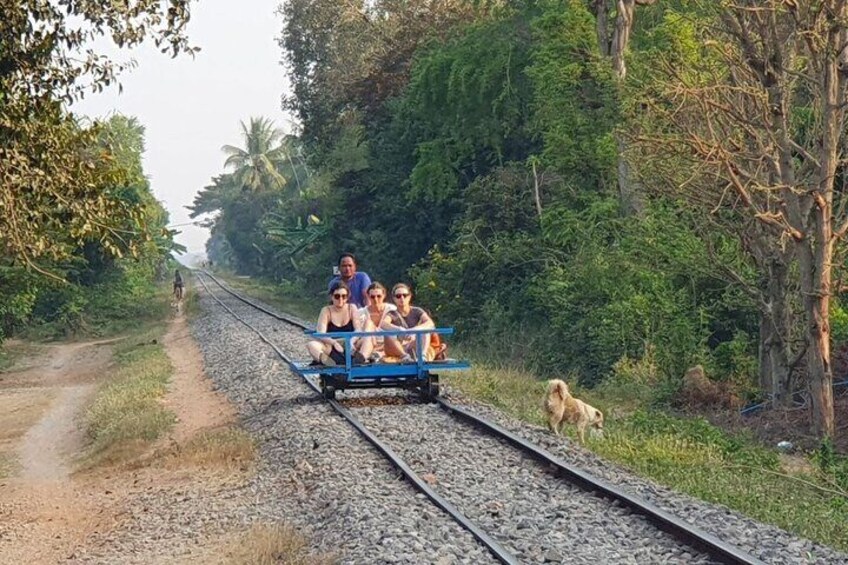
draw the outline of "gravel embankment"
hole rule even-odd
[[[257,519],[286,521],[310,528],[317,550],[336,553],[347,563],[493,563],[487,549],[405,482],[381,456],[276,357],[269,347],[201,292],[201,304],[204,313],[193,322],[192,330],[204,354],[207,373],[240,411],[246,429],[258,439],[262,461],[257,476],[250,486],[256,504],[255,511]],[[305,339],[300,330],[275,321],[219,292],[215,294],[231,308],[257,326],[283,350],[304,352]]]
[[[415,468],[423,474],[429,473],[435,487],[469,516],[485,526],[487,531],[524,557],[578,562],[591,559],[644,562],[648,561],[677,559],[691,562],[684,547],[660,549],[664,542],[651,540],[663,534],[636,538],[641,519],[619,519],[628,512],[615,508],[605,508],[610,520],[593,518],[579,507],[575,512],[571,488],[551,478],[520,455],[499,455],[493,459],[503,459],[498,472],[486,473],[480,454],[492,450],[509,449],[455,421],[434,407],[418,405],[410,408],[398,406],[360,409],[356,412]],[[562,459],[635,494],[769,563],[848,563],[848,556],[832,549],[795,536],[778,528],[755,521],[719,505],[707,503],[676,492],[630,473],[561,438],[555,438],[545,430],[513,419],[497,410],[447,391],[452,401],[459,402],[551,452]],[[248,308],[241,310],[270,337],[288,332],[284,325]],[[296,328],[293,337],[279,341],[279,347],[301,357],[305,340]],[[610,548],[595,552],[594,532],[605,523],[613,523],[613,529],[605,536]],[[390,391],[342,393],[342,399],[394,394]],[[585,539],[582,547],[561,543],[575,537]],[[426,449],[435,440],[448,443],[449,448]],[[548,493],[551,497],[547,503],[539,493]],[[532,489],[508,485],[533,485]]]
[[[516,449],[459,422],[435,405],[375,406],[356,409],[356,416],[422,474],[435,483],[435,488],[524,562],[619,563],[709,563],[707,557],[654,527],[642,517],[558,479],[539,464]]]
[[[432,480],[437,477],[435,488],[524,562],[555,562],[590,563],[598,560],[620,563],[667,562],[672,563],[702,563],[708,561],[703,555],[679,543],[629,511],[611,506],[605,501],[562,482],[542,470],[534,461],[457,421],[435,407],[418,404],[387,406],[378,399],[395,396],[392,391],[358,391],[343,394],[355,405],[374,401],[380,407],[356,410],[364,418],[367,427],[385,439],[415,468]],[[220,298],[263,333],[283,351],[295,357],[303,357],[305,338],[274,320],[217,292]]]
[[[336,553],[343,563],[494,563],[487,550],[403,480],[381,456],[308,387],[256,335],[219,306],[198,286],[202,314],[192,320],[192,332],[203,352],[207,373],[238,409],[243,426],[259,440],[260,464],[249,484],[221,489],[212,495],[188,490],[176,494],[164,488],[148,490],[126,518],[132,529],[105,537],[101,550],[82,559],[85,563],[127,562],[164,562],[166,556],[187,558],[199,553],[201,541],[258,522],[291,522],[311,536],[315,551]],[[434,406],[400,402],[403,391],[341,392],[340,397],[375,432],[463,512],[526,562],[595,563],[706,563],[702,554],[682,546],[628,511],[571,487],[516,451],[454,419]],[[705,503],[639,478],[540,428],[513,419],[496,410],[447,391],[453,402],[459,402],[560,457],[689,521],[769,563],[848,563],[848,556],[759,523],[717,505]],[[282,350],[300,359],[305,358],[305,337],[299,329],[272,319],[209,285],[218,298],[260,330]]]
[[[721,505],[705,502],[675,491],[629,472],[562,438],[556,438],[545,429],[519,421],[490,406],[469,399],[455,391],[447,390],[451,402],[465,407],[539,446],[566,462],[607,481],[671,513],[770,564],[809,564],[813,563],[848,564],[848,555],[828,547],[797,536],[777,527],[759,522]]]

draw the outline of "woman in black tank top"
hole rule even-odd
[[[355,331],[354,327],[353,318],[351,318],[347,323],[341,326],[336,325],[330,320],[327,325],[327,333],[340,332],[351,332]]]
[[[322,308],[316,327],[317,333],[345,332],[362,331],[366,329],[357,322],[356,307],[348,302],[350,291],[346,284],[340,280],[332,285],[329,294],[331,304]],[[309,342],[306,347],[313,359],[313,364],[320,364],[331,366],[344,363],[344,339],[321,338]],[[353,348],[352,358],[355,363],[364,363],[369,357],[373,348],[373,338],[358,338],[352,341]]]

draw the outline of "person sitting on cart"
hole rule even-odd
[[[395,305],[385,301],[388,291],[380,282],[374,282],[369,285],[367,290],[370,304],[358,310],[361,319],[363,327],[369,327],[369,321],[372,328],[382,328],[384,324],[388,319],[389,314],[397,309]],[[371,361],[379,361],[385,355],[384,342],[384,337],[374,337],[374,350],[371,356]]]
[[[431,316],[423,309],[412,305],[412,293],[410,287],[403,283],[398,283],[393,287],[392,292],[397,309],[389,313],[381,328],[387,330],[400,330],[411,329],[418,330],[436,328]],[[394,336],[385,338],[385,351],[387,355],[401,358],[401,362],[408,362],[416,360],[416,339],[422,339],[421,350],[424,354],[425,360],[430,361],[438,354],[431,345],[433,334],[422,334],[417,336]]]
[[[373,331],[375,327],[369,322],[363,323],[362,318],[358,316],[356,307],[349,302],[350,294],[349,288],[343,281],[337,281],[331,285],[329,294],[330,300],[330,305],[323,307],[319,315],[316,329],[318,333],[365,331]],[[311,341],[307,344],[308,350],[313,359],[313,364],[320,364],[328,366],[345,364],[344,339],[322,338]],[[373,349],[373,338],[358,338],[351,341],[353,347],[352,360],[356,363],[365,363]]]

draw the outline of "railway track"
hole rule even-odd
[[[574,543],[574,537],[604,536],[607,543],[621,537],[620,555],[667,562],[730,563],[763,563],[758,558],[607,482],[597,478],[490,421],[440,397],[435,405],[402,402],[392,413],[368,390],[344,394],[345,400],[327,402],[400,471],[410,483],[483,544],[500,563],[528,562],[528,539],[550,548],[543,556],[548,561],[587,561],[597,553],[591,543]],[[305,330],[307,326],[297,319],[277,313],[231,290],[213,275],[204,272],[196,274],[209,296],[259,336],[289,366],[293,360],[268,333],[242,317],[216,295],[214,289],[226,292],[226,296],[277,321]],[[506,507],[498,498],[506,488],[522,494]],[[609,532],[597,531],[599,514],[617,525]],[[477,467],[483,464],[477,455],[483,451],[494,465],[489,471]],[[451,470],[464,468],[463,480],[454,480]],[[571,548],[564,553],[554,546],[566,540]],[[320,391],[314,380],[304,379],[318,396]],[[511,507],[521,507],[524,516],[510,515]],[[644,543],[631,543],[644,530]],[[529,531],[518,537],[511,534],[515,529]],[[440,447],[445,443],[453,443],[452,449]],[[478,491],[470,503],[468,493]]]

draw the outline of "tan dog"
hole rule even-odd
[[[576,424],[580,441],[585,444],[585,430],[589,426],[602,433],[604,417],[601,411],[572,396],[569,391],[567,384],[561,379],[548,380],[548,389],[544,404],[549,427],[556,435],[560,435],[560,429],[563,423]]]

